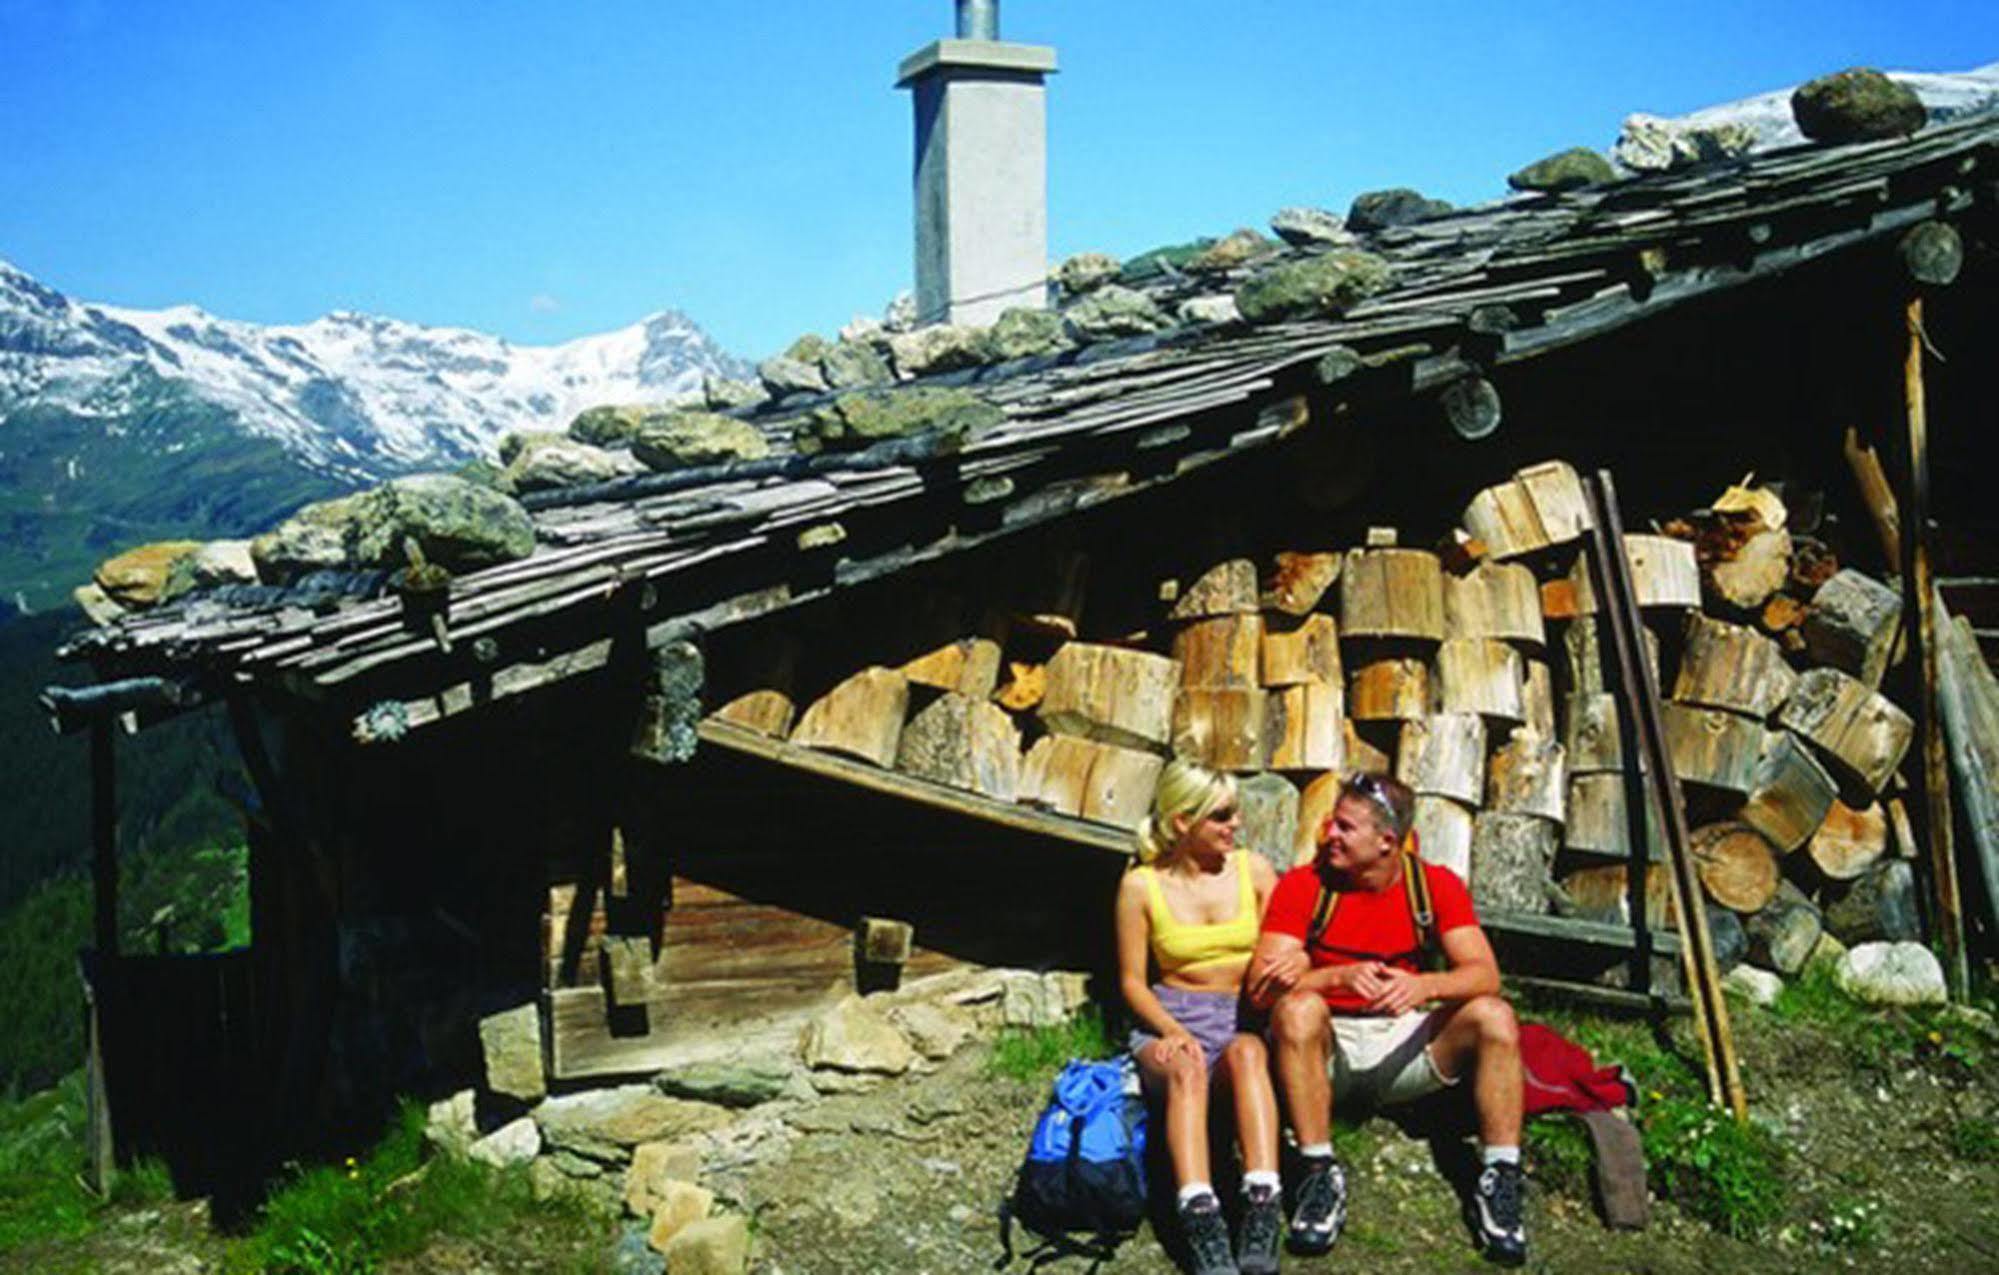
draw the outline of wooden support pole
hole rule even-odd
[[[114,719],[102,718],[93,721],[90,728],[90,749],[92,784],[92,830],[94,921],[93,935],[95,950],[105,959],[118,955],[118,841]]]
[[[1969,979],[1961,896],[1954,854],[1947,756],[1938,704],[1938,653],[1927,518],[1929,476],[1924,368],[1923,297],[1915,296],[1906,304],[1905,314],[1907,334],[1904,376],[1908,431],[1908,463],[1905,479],[1906,534],[1902,537],[1904,614],[1915,616],[1915,625],[1904,628],[1915,640],[1920,686],[1915,713],[1922,749],[1932,901],[1936,931],[1942,945],[1945,971],[1953,996],[1963,999]]]
[[[1671,765],[1658,691],[1658,677],[1639,638],[1642,625],[1611,474],[1599,470],[1591,492],[1595,504],[1589,564],[1602,614],[1609,619],[1621,690],[1632,706],[1637,748],[1626,753],[1640,757],[1665,836],[1672,898],[1680,935],[1686,987],[1700,1032],[1712,1101],[1730,1111],[1739,1122],[1747,1119],[1747,1108],[1700,885],[1692,859],[1688,827],[1678,780]]]

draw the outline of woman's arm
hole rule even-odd
[[[1163,1039],[1191,1035],[1165,1010],[1147,981],[1150,924],[1144,883],[1134,871],[1125,873],[1117,893],[1115,916],[1120,989],[1129,1008],[1142,1024]]]

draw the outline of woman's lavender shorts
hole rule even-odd
[[[1248,1020],[1238,991],[1216,992],[1190,990],[1159,983],[1152,990],[1165,1010],[1191,1034],[1202,1047],[1207,1066],[1212,1069],[1233,1036],[1240,1031],[1256,1032],[1259,1028]],[[1161,1037],[1141,1027],[1130,1032],[1128,1047],[1134,1055]]]

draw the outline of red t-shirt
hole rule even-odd
[[[1342,891],[1323,934],[1306,952],[1313,969],[1374,959],[1411,972],[1420,972],[1420,946],[1404,882],[1398,874],[1393,883],[1380,891]],[[1262,930],[1305,940],[1318,902],[1321,881],[1313,864],[1289,870],[1277,883],[1266,910]],[[1459,877],[1447,868],[1424,862],[1438,934],[1478,922],[1467,889]],[[1324,997],[1334,1013],[1365,1014],[1366,1000],[1347,990],[1328,990]]]

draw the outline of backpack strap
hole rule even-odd
[[[1431,891],[1423,863],[1416,854],[1405,849],[1403,862],[1405,891],[1416,932],[1420,965],[1428,971],[1440,967],[1442,956]]]
[[[1319,877],[1319,888],[1314,911],[1305,938],[1304,945],[1307,952],[1320,940],[1330,923],[1339,898],[1339,892],[1329,888],[1322,873]]]

